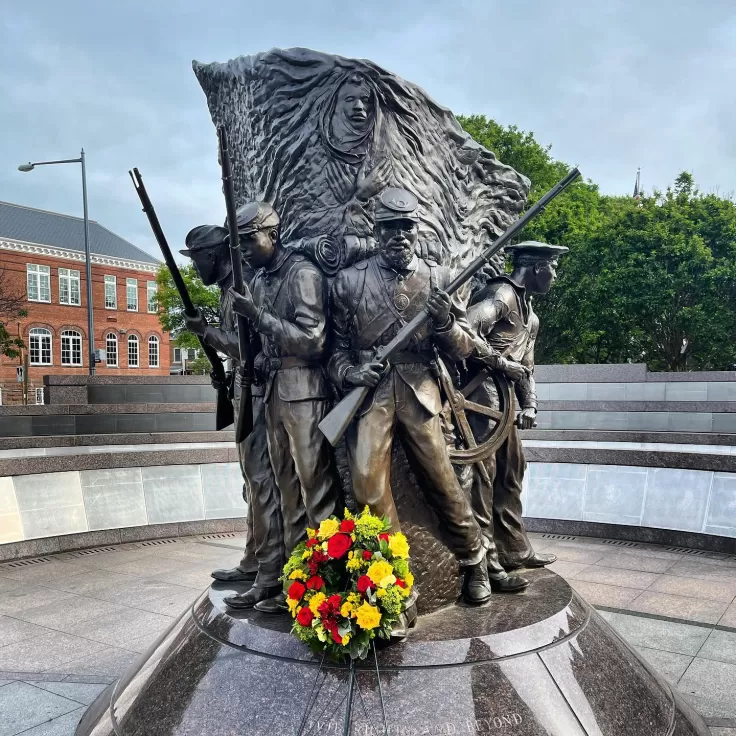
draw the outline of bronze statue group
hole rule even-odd
[[[217,581],[247,583],[248,590],[225,599],[228,606],[278,614],[286,610],[279,576],[292,547],[325,518],[342,512],[344,501],[333,449],[319,428],[338,396],[359,385],[371,390],[344,435],[355,503],[389,519],[394,530],[400,526],[391,487],[391,449],[395,436],[402,443],[427,503],[438,514],[445,544],[456,557],[462,572],[462,598],[470,605],[484,604],[494,592],[517,592],[530,584],[515,571],[548,565],[555,557],[534,552],[522,523],[521,494],[525,463],[518,428],[533,427],[537,408],[534,381],[534,345],[539,323],[529,296],[548,292],[554,280],[556,262],[565,247],[527,241],[506,247],[514,269],[474,290],[466,304],[446,293],[450,270],[420,256],[416,196],[404,189],[389,186],[378,195],[374,213],[376,249],[370,256],[338,272],[330,287],[322,271],[303,254],[281,242],[279,214],[266,202],[250,202],[237,210],[237,228],[247,285],[241,294],[234,290],[227,228],[203,225],[188,232],[185,251],[205,285],[217,284],[221,291],[220,326],[208,325],[201,315],[187,318],[187,328],[236,364],[240,359],[236,317],[248,318],[250,347],[255,356],[252,392],[253,431],[238,444],[247,510],[246,553],[236,568],[212,572]],[[462,363],[468,373],[477,376],[473,398],[492,406],[495,392],[489,371],[502,372],[513,385],[521,413],[498,450],[474,469],[471,491],[462,488],[450,459],[437,360]],[[431,319],[387,365],[376,361],[375,350],[393,339],[402,326],[424,310]],[[231,393],[236,413],[240,404],[240,371],[233,369]],[[475,432],[482,432],[483,415],[475,417]]]

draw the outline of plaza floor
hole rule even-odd
[[[71,736],[88,703],[138,658],[209,583],[212,568],[236,565],[243,542],[242,536],[230,534],[140,543],[65,554],[0,565],[0,736]],[[567,579],[629,641],[702,712],[715,736],[736,736],[736,557],[645,545],[534,534],[536,549],[556,552],[559,559],[551,568]]]

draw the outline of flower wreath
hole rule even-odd
[[[321,522],[318,530],[307,529],[307,540],[296,545],[285,566],[282,578],[287,596],[287,606],[294,620],[292,633],[316,652],[323,653],[335,660],[365,658],[375,637],[389,639],[413,585],[413,576],[409,568],[409,548],[406,537],[400,533],[388,533],[390,526],[387,520],[372,515],[367,507],[356,516],[345,509],[343,520],[333,516]]]

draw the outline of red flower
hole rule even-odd
[[[375,587],[373,581],[366,575],[361,575],[358,579],[356,585],[357,588],[360,593],[365,594],[367,590]]]
[[[313,547],[319,544],[318,540],[314,538],[313,538],[306,540],[306,547],[309,548]]]
[[[295,600],[300,600],[306,591],[306,587],[302,582],[298,581],[294,581],[291,585],[288,590],[288,597]]]
[[[341,533],[342,532],[349,534],[353,532],[355,528],[355,522],[350,519],[346,519],[341,522],[339,529]]]
[[[336,559],[341,559],[348,551],[352,545],[352,539],[346,534],[340,533],[336,534],[328,540],[328,553],[331,558]]]
[[[335,608],[339,608],[342,603],[342,599],[340,594],[333,594],[326,599],[326,603]]]
[[[306,584],[308,589],[314,590],[318,590],[325,586],[325,581],[321,576],[315,575],[308,579]]]
[[[389,540],[389,534],[387,533],[383,533],[378,535],[378,539],[381,541],[385,541],[388,542]]]
[[[401,588],[405,588],[406,587],[406,583],[402,580],[401,579],[397,579],[395,584]]]
[[[329,556],[324,553],[321,549],[315,550],[311,559],[318,564],[329,561]]]
[[[300,625],[306,627],[310,626],[314,618],[314,614],[308,606],[304,606],[297,615],[297,620]]]
[[[342,637],[339,634],[337,627],[333,627],[330,633],[333,639],[338,645],[342,645],[343,643]]]
[[[373,555],[371,551],[369,550],[363,550],[362,552],[362,556],[364,560],[369,560],[371,559]]]
[[[308,568],[312,576],[316,575],[319,569],[319,562],[316,561],[312,559],[307,562],[307,564]]]

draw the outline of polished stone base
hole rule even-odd
[[[406,641],[380,647],[377,654],[380,683],[373,657],[358,664],[353,691],[351,724],[346,731],[348,667],[322,662],[289,634],[289,619],[252,612],[227,612],[221,600],[238,586],[213,585],[117,685],[104,692],[83,718],[76,736],[233,736],[343,734],[358,736],[404,735],[501,734],[512,736],[708,736],[703,720],[557,575],[547,570],[529,571],[531,587],[519,595],[495,595],[487,607],[469,608],[456,605],[422,616]]]

